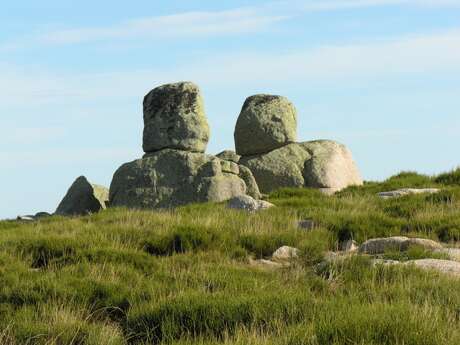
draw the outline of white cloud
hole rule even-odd
[[[351,81],[365,80],[369,78],[396,77],[405,77],[415,74],[445,73],[450,74],[460,72],[460,29],[451,31],[421,36],[405,36],[392,39],[344,45],[331,45],[286,53],[274,53],[258,51],[254,53],[230,54],[209,57],[193,62],[188,62],[157,70],[133,70],[101,74],[54,74],[21,69],[10,66],[0,66],[0,93],[2,97],[0,107],[11,105],[27,106],[28,103],[35,106],[41,104],[68,103],[84,100],[103,102],[104,100],[140,97],[153,85],[182,80],[192,80],[208,86],[223,85],[228,86],[249,83],[253,85],[281,82],[300,83],[328,82],[340,80]]]
[[[38,37],[38,41],[45,43],[58,44],[77,43],[89,41],[93,41],[147,37],[155,39],[184,37],[215,36],[245,33],[257,31],[265,29],[274,23],[282,20],[287,17],[276,14],[264,13],[255,8],[239,8],[227,11],[205,12],[190,12],[163,16],[134,19],[111,26],[101,27],[80,28],[50,32]]]

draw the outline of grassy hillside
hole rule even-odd
[[[193,205],[175,210],[154,212],[113,209],[92,216],[70,219],[54,217],[33,223],[0,222],[0,344],[257,344],[324,345],[353,344],[460,345],[460,281],[450,277],[403,266],[373,266],[369,258],[356,256],[337,264],[318,265],[327,251],[336,250],[339,241],[350,238],[361,242],[369,238],[399,234],[437,239],[453,245],[460,240],[460,170],[433,178],[405,172],[382,183],[368,183],[362,187],[348,189],[333,197],[324,196],[313,190],[280,190],[269,197],[278,207],[256,214],[250,214],[226,209],[224,205]],[[265,258],[283,244],[301,248],[301,258],[290,267],[276,270],[251,266],[249,258]],[[390,200],[379,199],[374,193],[401,187],[441,187],[443,192],[433,195],[419,195]],[[312,218],[320,227],[312,231],[298,230],[297,221]],[[430,253],[414,251],[409,254],[420,258]]]

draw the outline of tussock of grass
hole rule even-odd
[[[432,177],[403,172],[381,183],[368,183],[361,187],[351,187],[332,197],[307,189],[282,189],[271,194],[269,199],[279,207],[255,214],[228,210],[222,205],[191,205],[175,210],[154,212],[112,209],[91,216],[69,219],[54,217],[34,223],[0,222],[0,344],[86,344],[254,344],[328,345],[351,344],[374,345],[393,344],[460,345],[460,292],[458,280],[440,274],[423,272],[409,266],[372,265],[369,258],[357,256],[335,263],[317,265],[328,251],[337,249],[339,241],[351,239],[361,242],[370,238],[397,235],[427,237],[448,243],[460,240],[460,188],[457,171]],[[282,244],[300,248],[300,257],[291,267],[279,270],[265,270],[251,266],[249,258],[268,258]],[[376,197],[377,192],[405,187],[434,187],[443,189],[439,194],[410,196],[389,200]],[[411,247],[406,253],[387,252],[382,257],[402,261],[426,257],[445,258],[418,247]],[[317,226],[313,231],[299,229],[296,224],[303,219],[312,219]]]

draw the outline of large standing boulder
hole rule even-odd
[[[195,84],[188,82],[180,82],[182,83],[169,84],[158,87],[154,89],[145,96],[143,104],[144,118],[143,148],[145,152],[154,152],[167,148],[183,150],[195,152],[204,152],[208,143],[210,132],[205,113],[203,100],[199,89]]]
[[[64,215],[68,216],[83,215],[94,213],[106,208],[109,198],[109,190],[102,186],[92,184],[83,176],[79,176],[71,186],[63,199],[60,203],[55,213],[58,215]]]
[[[349,150],[343,145],[333,141],[322,140],[302,143],[293,143],[267,153],[259,155],[241,157],[239,163],[249,168],[252,172],[262,193],[269,193],[274,190],[284,187],[305,187],[318,188],[329,194],[342,189],[350,185],[359,185],[363,183],[359,172]]]
[[[292,103],[284,97],[269,95],[255,95],[246,99],[237,121],[234,134],[236,154],[244,156],[266,153],[296,141],[297,137],[297,119],[296,110]]]
[[[246,186],[243,180],[238,177],[239,172],[237,164],[227,161],[223,161],[213,156],[200,153],[168,149],[145,155],[144,158],[125,164],[118,169],[113,178],[110,188],[110,206],[122,206],[134,208],[165,208],[200,202],[220,202],[246,193]]]

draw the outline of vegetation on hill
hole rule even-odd
[[[455,245],[460,239],[460,170],[436,177],[430,177],[412,173],[402,173],[381,183],[370,182],[361,187],[349,188],[332,197],[307,189],[285,189],[272,193],[269,201],[279,206],[253,215],[226,209],[224,205],[202,204],[165,211],[140,211],[112,209],[87,217],[71,218],[53,217],[30,223],[11,221],[0,222],[0,344],[82,344],[170,344],[337,345],[342,344],[373,345],[394,344],[417,345],[460,345],[460,280],[432,272],[423,272],[409,266],[393,266],[373,265],[368,257],[355,256],[342,262],[318,265],[327,251],[336,250],[339,242],[351,238],[361,243],[369,238],[397,235],[425,237]],[[267,258],[283,244],[301,249],[301,256],[292,266],[281,269],[265,269],[251,265],[250,258]],[[414,195],[388,200],[379,199],[375,193],[404,187],[442,187],[441,193],[430,195]],[[318,227],[310,232],[299,228],[296,223],[303,219],[313,219]],[[405,255],[419,257],[429,254],[415,248]]]

